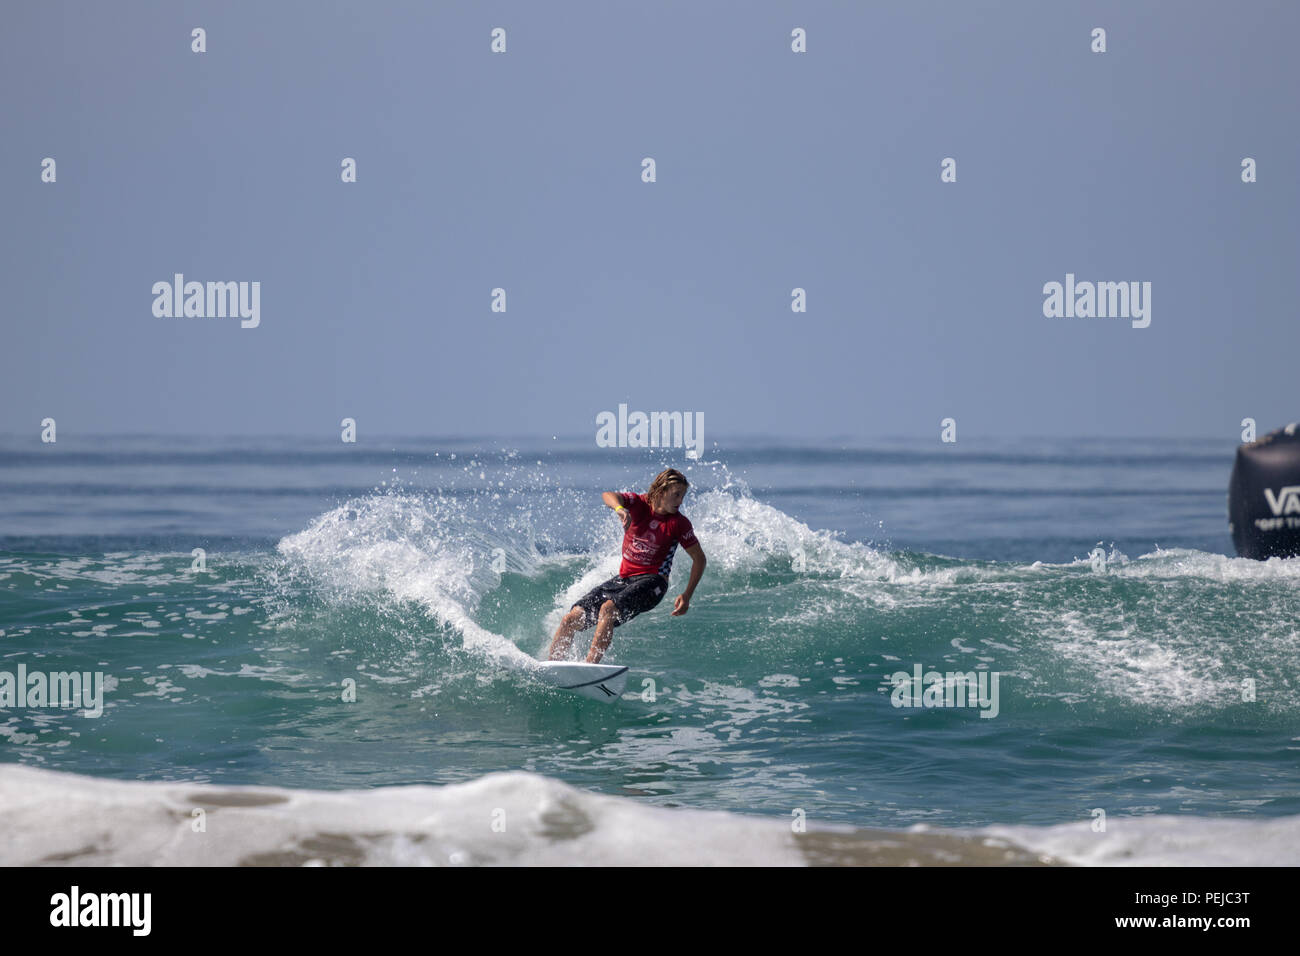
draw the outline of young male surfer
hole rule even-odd
[[[554,635],[547,657],[551,660],[563,659],[570,649],[574,633],[597,625],[586,661],[598,664],[611,642],[613,628],[656,606],[665,595],[674,554],[679,542],[694,561],[685,591],[677,596],[672,616],[684,615],[688,611],[690,599],[704,571],[706,559],[688,519],[678,511],[689,484],[682,473],[670,467],[655,477],[646,494],[603,492],[602,501],[619,515],[625,529],[619,575],[597,586],[573,605]]]

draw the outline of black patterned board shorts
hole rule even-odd
[[[643,574],[625,578],[616,576],[600,584],[572,605],[584,610],[584,628],[594,625],[597,621],[600,608],[607,600],[613,600],[616,608],[614,623],[615,627],[656,606],[663,598],[667,590],[667,578],[658,574]]]

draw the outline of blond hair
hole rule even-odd
[[[659,473],[652,481],[647,491],[646,497],[652,508],[657,502],[658,497],[675,485],[679,484],[689,489],[689,483],[684,475],[676,469],[668,468]]]

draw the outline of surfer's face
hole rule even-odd
[[[687,490],[685,486],[674,484],[660,494],[656,503],[655,512],[663,514],[673,514],[677,512]]]

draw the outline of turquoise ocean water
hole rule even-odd
[[[102,716],[74,708],[12,705],[0,711],[0,863],[69,862],[997,862],[1293,862],[1300,857],[1300,560],[1254,562],[1231,557],[1224,498],[1235,447],[1224,440],[815,441],[747,439],[693,462],[668,450],[599,449],[588,440],[438,438],[373,440],[358,446],[295,439],[223,440],[131,436],[43,444],[9,437],[0,443],[0,671],[102,673]],[[692,562],[679,551],[666,601],[617,631],[607,660],[632,667],[627,695],[612,705],[578,699],[527,680],[526,657],[541,657],[563,609],[616,569],[620,526],[598,500],[602,489],[640,490],[665,465],[684,469],[694,484],[683,505],[710,563],[687,616],[668,615]],[[995,707],[898,707],[892,673],[996,673]],[[241,825],[192,834],[193,806]]]

